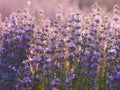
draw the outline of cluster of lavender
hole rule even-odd
[[[32,17],[27,10],[14,13],[9,17],[11,18],[6,18],[4,22],[4,30],[2,38],[2,44],[0,52],[0,90],[119,90],[120,86],[120,30],[120,26],[119,7],[117,6],[114,7],[114,12],[110,14],[102,12],[100,6],[95,5],[92,12],[84,16],[85,12],[76,11],[72,11],[68,13],[63,13],[61,9],[58,11],[54,20],[51,20],[44,16],[44,14],[41,10],[36,17],[37,18]]]
[[[1,54],[0,67],[0,89],[3,90],[31,90],[29,89],[24,89],[28,87],[31,81],[31,73],[29,67],[30,69],[30,65],[26,63],[29,62],[28,57],[30,53],[28,52],[30,52],[29,48],[31,47],[31,40],[33,36],[32,36],[34,25],[33,21],[30,16],[26,15],[29,13],[26,11],[22,12],[20,11],[17,13],[13,13],[10,17],[10,19],[6,18],[5,23],[4,21],[5,29],[5,30],[2,37],[2,42],[1,51],[0,56]]]

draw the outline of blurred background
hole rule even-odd
[[[28,0],[30,1],[26,0],[0,0],[0,13],[2,14],[2,18],[3,18],[10,15],[11,12],[12,14],[12,12],[17,10],[18,9],[23,9],[29,6],[27,5],[30,4],[31,4],[31,10],[34,11],[41,10],[42,8],[49,17],[49,15],[53,16],[52,15],[56,9],[56,7],[60,4],[62,5],[64,10],[65,10],[69,7],[76,7],[81,9],[86,8],[92,7],[91,6],[92,4],[96,2],[101,5],[105,7],[107,7],[105,8],[109,11],[111,11],[112,8],[114,4],[116,4],[120,5],[120,0]]]

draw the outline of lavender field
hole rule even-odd
[[[1,12],[0,19],[0,90],[120,90],[120,8],[119,3],[115,2],[111,4],[111,7],[108,2],[107,4],[100,4],[103,2],[98,2],[99,0],[95,2],[90,2],[85,4],[83,0],[82,1],[76,0],[75,1],[69,0],[64,1],[56,0],[52,0],[50,6],[49,3],[51,2],[46,2],[43,0],[38,0],[38,4],[32,0],[31,1],[27,1],[23,3],[19,3],[16,1],[9,9],[5,9],[6,7],[1,8],[2,3],[0,6],[0,14]],[[15,5],[16,8],[12,7]]]

